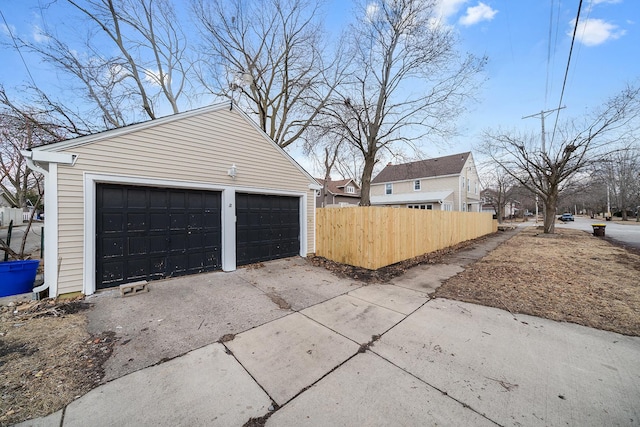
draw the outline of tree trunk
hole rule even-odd
[[[499,204],[497,207],[497,219],[499,224],[502,224],[504,221],[504,204]]]
[[[547,196],[543,198],[543,202],[545,206],[544,213],[544,234],[555,234],[556,209],[557,199],[557,194],[552,194],[554,195]]]
[[[371,179],[376,160],[375,158],[375,154],[368,153],[364,159],[364,165],[362,177],[361,194],[361,206],[370,206],[370,191]]]

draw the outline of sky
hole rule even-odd
[[[482,77],[487,80],[476,94],[476,101],[467,105],[468,111],[458,119],[460,134],[445,145],[425,146],[424,152],[429,158],[471,150],[478,147],[485,129],[503,129],[540,133],[540,112],[566,106],[560,113],[559,120],[582,117],[622,90],[626,84],[640,84],[640,0],[583,0],[563,98],[560,102],[574,26],[580,0],[438,0],[441,18],[456,31],[460,40],[460,50],[479,56],[486,55],[489,61]],[[0,0],[0,41],[0,83],[7,89],[17,86],[28,78],[22,59],[10,47],[7,26],[15,33],[37,40],[41,18],[35,6],[48,3],[48,0]],[[336,33],[352,16],[351,3],[345,0],[326,0],[326,24],[329,32]],[[56,87],[55,75],[36,59],[26,55],[27,67],[39,85]],[[65,20],[64,15],[49,14],[49,25],[55,25],[55,19]],[[547,130],[551,129],[556,118],[553,113],[546,118]],[[297,153],[292,154],[306,168],[308,164]],[[522,117],[535,114],[539,116],[526,119]]]

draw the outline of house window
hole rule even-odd
[[[411,204],[406,206],[409,207],[407,208],[414,209],[429,210],[433,210],[433,205],[431,204]]]
[[[414,191],[419,191],[421,188],[421,181],[419,180],[415,180],[414,183]]]
[[[470,180],[471,179],[467,178],[467,192],[470,192]]]
[[[443,206],[443,210],[446,211],[452,211],[452,207],[451,203],[444,203]]]
[[[478,182],[476,181],[474,181],[474,190],[475,194],[478,194]]]
[[[386,185],[385,183],[385,193],[386,195],[390,195],[393,194],[393,188],[391,183],[387,183]]]
[[[346,192],[350,194],[354,194],[355,192],[355,188],[352,186],[347,186],[346,188]]]
[[[464,189],[465,178],[463,177],[461,177],[461,189]]]

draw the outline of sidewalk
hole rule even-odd
[[[514,316],[502,310],[442,299],[429,300],[429,295],[441,282],[483,256],[518,231],[497,234],[446,258],[442,263],[415,267],[389,284],[350,286],[336,283],[325,289],[315,282],[322,279],[304,266],[287,266],[286,277],[269,277],[269,271],[248,271],[212,276],[236,283],[232,289],[241,288],[241,278],[285,295],[290,308],[272,312],[256,302],[251,303],[260,321],[219,343],[208,344],[165,362],[129,373],[98,387],[54,415],[20,424],[26,426],[199,425],[242,426],[251,418],[266,417],[252,425],[282,426],[375,425],[636,425],[640,419],[640,365],[640,339],[523,315]],[[242,308],[242,300],[227,309],[231,314]],[[292,287],[282,288],[289,279]],[[311,296],[303,291],[313,289]]]

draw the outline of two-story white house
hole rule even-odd
[[[371,205],[382,206],[404,207],[418,209],[481,212],[480,181],[471,151],[459,154],[395,165],[390,163],[372,180],[370,194]]]

